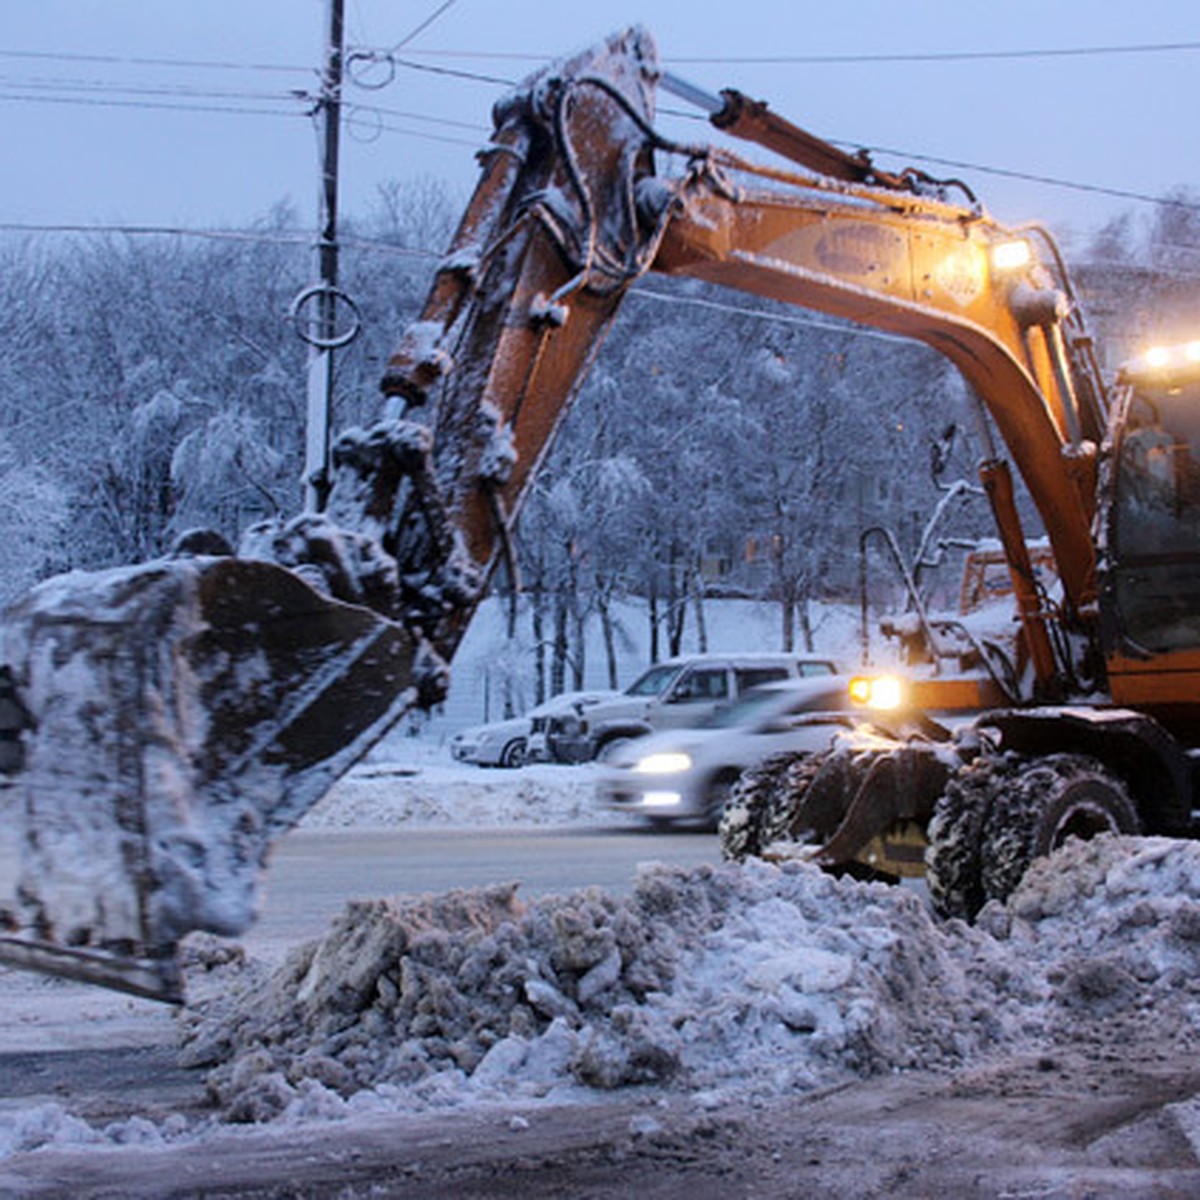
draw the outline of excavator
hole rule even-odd
[[[733,89],[711,97],[661,69],[652,35],[638,26],[537,73],[497,103],[478,182],[416,322],[405,331],[384,372],[382,418],[335,440],[325,507],[246,529],[235,548],[197,531],[154,562],[47,579],[7,611],[0,650],[0,763],[21,846],[17,894],[0,909],[0,961],[176,1003],[183,995],[180,943],[195,930],[233,937],[250,926],[269,849],[408,710],[443,696],[450,662],[492,575],[513,560],[513,532],[524,498],[625,296],[646,274],[702,280],[910,337],[944,354],[963,375],[990,437],[979,470],[1011,581],[1016,630],[1009,651],[939,652],[946,632],[927,622],[931,652],[889,713],[863,708],[863,726],[812,759],[773,763],[725,814],[725,855],[798,853],[830,869],[900,876],[926,871],[942,911],[968,916],[1011,889],[1030,860],[1070,834],[1117,830],[1192,835],[1200,672],[1200,346],[1149,358],[1106,387],[1062,259],[1045,230],[998,225],[963,185],[910,170],[893,174],[815,137]],[[751,142],[775,156],[766,166],[723,147],[669,141],[654,126],[661,87],[700,104],[727,140]],[[1014,467],[1037,513],[1053,563],[1053,589],[1032,566]],[[865,701],[880,681],[863,677]]]

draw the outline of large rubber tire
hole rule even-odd
[[[808,786],[824,761],[824,755],[786,753],[772,756],[742,773],[727,804],[718,829],[723,859],[740,862],[750,856],[757,856],[771,843],[791,837]]]
[[[1142,830],[1137,808],[1125,784],[1098,761],[1082,755],[1056,754],[1027,762],[995,803],[981,849],[981,881],[986,898],[1004,900],[1012,894],[1034,860],[1059,848],[1072,836],[1086,840],[1103,833],[1137,834]]]
[[[718,829],[720,848],[724,859],[739,862],[760,852],[762,844],[761,835],[766,814],[782,784],[783,776],[792,758],[790,754],[772,756],[744,771],[735,785],[722,815]]]
[[[935,807],[927,829],[926,879],[933,908],[941,916],[972,920],[987,899],[982,876],[981,847],[989,820],[999,798],[1004,794],[1017,770],[1017,764],[1011,759],[992,756],[982,756],[960,768],[949,780]]]

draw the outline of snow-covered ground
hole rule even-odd
[[[975,926],[932,919],[919,891],[835,879],[804,864],[644,868],[629,895],[591,889],[522,903],[510,887],[354,902],[318,940],[296,947],[282,963],[259,960],[213,938],[190,941],[192,1006],[173,1020],[161,1007],[0,969],[0,1053],[96,1047],[98,1038],[129,1049],[175,1041],[183,1063],[204,1073],[210,1108],[111,1113],[66,1099],[0,1100],[0,1160],[27,1165],[33,1155],[85,1150],[113,1159],[227,1143],[232,1129],[248,1124],[283,1148],[337,1127],[347,1144],[374,1120],[443,1112],[494,1111],[518,1131],[545,1109],[602,1104],[622,1094],[644,1099],[643,1127],[674,1102],[701,1113],[784,1101],[869,1079],[894,1080],[909,1072],[951,1072],[1029,1058],[1051,1069],[1065,1057],[1167,1062],[1200,1050],[1200,844],[1128,838],[1074,844],[1034,869],[1007,906],[989,905]],[[435,729],[416,738],[400,732],[381,745],[305,819],[308,832],[424,825],[498,827],[595,823],[591,767],[488,770],[451,764]],[[1200,1102],[1176,1096],[1160,1110],[1185,1155],[1200,1151]]]
[[[191,978],[196,1002],[175,1027],[184,1063],[205,1070],[213,1111],[88,1121],[61,1102],[0,1106],[0,1156],[19,1156],[43,1147],[137,1148],[194,1145],[248,1120],[291,1140],[309,1128],[399,1114],[478,1106],[587,1104],[620,1092],[684,1096],[700,1108],[797,1093],[918,1068],[952,1070],[1004,1056],[1057,1053],[1067,1042],[1097,1051],[1141,1037],[1186,1054],[1196,1049],[1200,1004],[1200,846],[1161,839],[1104,840],[1070,848],[1037,867],[1007,907],[991,906],[975,927],[933,920],[918,892],[832,878],[803,864],[645,868],[628,897],[592,889],[522,904],[509,887],[353,903],[316,942],[297,947],[282,965],[258,962],[213,939],[195,938]],[[376,756],[343,782],[308,819],[310,830],[413,824],[590,822],[588,769],[547,768],[509,772],[454,766],[427,744],[401,762]],[[105,1021],[130,1046],[164,1037],[162,1009],[0,970],[0,1047],[20,1045],[30,1005],[59,1004],[59,1027]]]
[[[446,749],[428,740],[405,738],[376,749],[368,759],[337,784],[304,818],[299,828],[311,829],[433,826],[455,828],[561,827],[611,823],[611,817],[594,803],[595,764],[566,767],[556,764],[531,764],[516,771],[483,768],[453,762]]]

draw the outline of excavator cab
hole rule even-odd
[[[1180,346],[1153,350],[1123,368],[1119,376],[1107,501],[1107,555],[1102,561],[1102,605],[1110,686],[1114,702],[1146,709],[1191,745],[1200,728],[1200,594],[1200,340]]]
[[[1174,365],[1164,352],[1163,367],[1135,367],[1126,371],[1127,388],[1114,449],[1114,488],[1111,521],[1112,591],[1122,639],[1133,654],[1150,655],[1200,648],[1200,343],[1193,344],[1191,356]]]

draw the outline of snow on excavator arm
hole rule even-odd
[[[162,562],[95,575],[75,574],[40,586],[8,616],[5,653],[15,709],[27,713],[23,764],[12,778],[23,822],[23,868],[16,903],[0,917],[0,959],[169,1000],[181,995],[175,949],[191,929],[238,934],[253,922],[256,882],[270,846],[412,704],[435,697],[487,579],[504,556],[523,497],[626,292],[646,271],[687,275],[890,329],[924,341],[953,358],[992,412],[1048,525],[1071,607],[1086,609],[1093,591],[1087,479],[1101,415],[1067,327],[1071,318],[1051,271],[1036,263],[1001,274],[991,253],[1012,238],[978,211],[923,194],[911,177],[832,167],[839,153],[753,105],[728,126],[823,174],[753,168],[725,152],[666,144],[652,128],[657,66],[652,39],[636,28],[536,76],[498,105],[482,175],[419,319],[404,335],[382,382],[390,413],[373,428],[345,432],[333,448],[333,485],[326,511],[247,530],[237,556],[212,556],[203,543]],[[655,176],[658,149],[684,153],[691,164],[681,180]],[[768,177],[760,191],[733,184],[733,171]]]
[[[372,428],[346,431],[332,448],[332,488],[325,511],[247,529],[235,556],[218,554],[210,537],[191,538],[161,561],[99,573],[77,572],[42,583],[5,614],[0,685],[0,742],[9,785],[0,797],[20,822],[21,864],[16,897],[0,904],[0,961],[173,1002],[182,995],[177,946],[194,929],[235,936],[254,920],[257,885],[271,842],[293,825],[406,710],[444,695],[446,667],[505,547],[520,500],[628,287],[648,265],[666,218],[663,203],[646,204],[637,183],[652,176],[654,48],[646,35],[634,30],[531,80],[496,108],[496,139],[485,153],[484,173],[418,322],[404,336],[383,383],[392,411]]]

